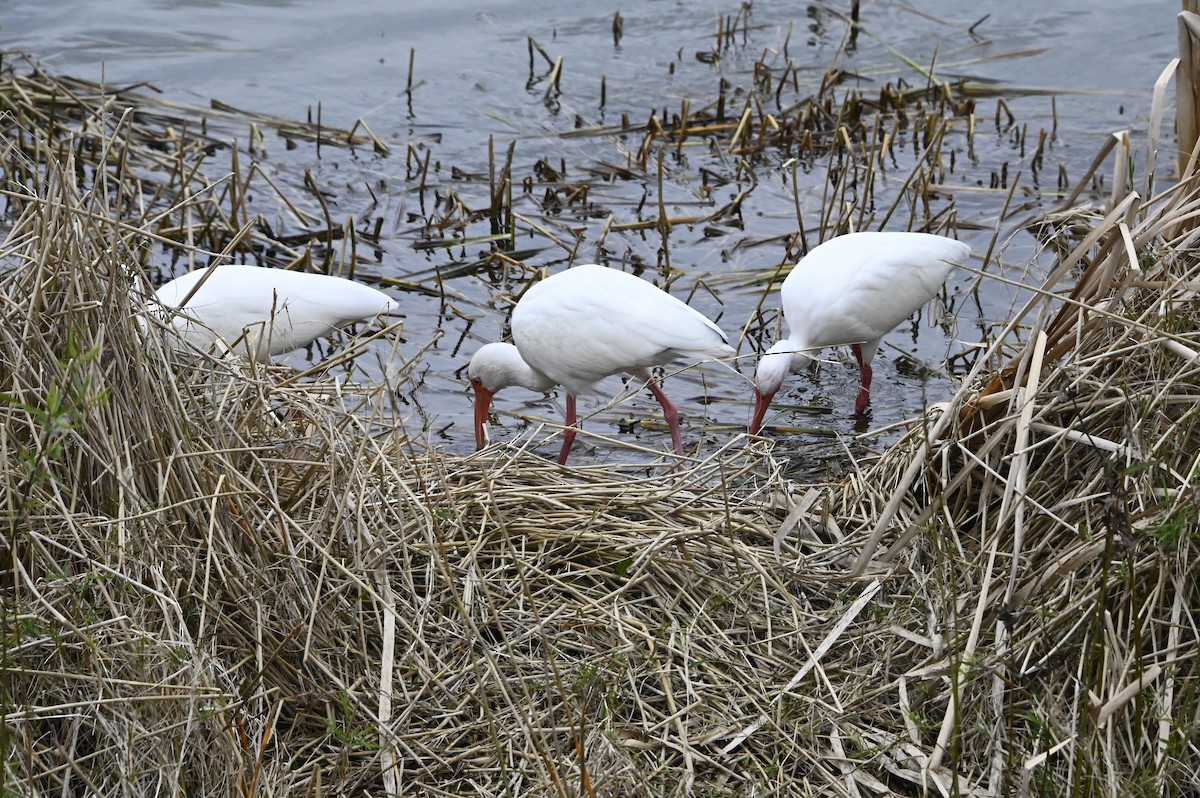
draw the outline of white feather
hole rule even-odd
[[[932,234],[901,232],[864,232],[840,236],[820,244],[794,266],[781,287],[781,299],[789,335],[775,344],[761,357],[755,377],[756,405],[750,431],[756,433],[769,403],[788,373],[797,370],[807,363],[815,349],[857,343],[861,357],[863,383],[855,410],[863,412],[869,397],[870,363],[883,337],[935,296],[953,269],[967,261],[971,247],[956,240]]]
[[[244,355],[262,361],[303,346],[342,327],[398,309],[398,303],[374,288],[339,277],[237,264],[230,264],[191,271],[163,285],[154,295],[159,307],[150,309],[166,316],[181,342],[206,351],[218,341]]]

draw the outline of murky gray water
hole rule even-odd
[[[148,82],[169,97],[205,107],[211,98],[262,113],[301,119],[317,109],[328,124],[348,128],[360,117],[394,149],[391,157],[305,146],[291,152],[268,140],[270,154],[280,172],[313,170],[319,182],[345,187],[333,200],[338,214],[385,219],[381,273],[404,277],[478,254],[460,249],[417,252],[411,215],[429,211],[406,174],[404,152],[410,142],[429,149],[440,180],[476,206],[486,205],[486,184],[453,184],[449,167],[485,173],[490,135],[500,153],[515,139],[514,171],[524,176],[539,159],[567,163],[568,172],[603,161],[621,164],[641,140],[559,138],[576,124],[618,123],[622,114],[641,124],[651,109],[709,102],[722,75],[743,86],[756,58],[783,48],[813,84],[835,58],[847,27],[837,13],[849,3],[799,5],[775,0],[754,1],[750,28],[716,65],[695,58],[712,47],[719,17],[738,14],[734,0],[562,3],[551,0],[492,2],[405,0],[210,2],[206,0],[62,0],[55,2],[1,2],[0,47],[30,52],[54,72],[119,84]],[[1010,0],[969,4],[942,1],[864,3],[858,47],[841,65],[880,85],[900,74],[919,86],[923,79],[899,62],[897,52],[925,65],[936,59],[942,74],[1062,91],[1056,98],[1058,134],[1045,159],[1051,176],[1061,163],[1072,178],[1081,173],[1112,129],[1144,130],[1153,83],[1175,52],[1175,5],[1167,2]],[[481,342],[501,335],[505,315],[487,303],[495,288],[479,277],[456,279],[448,306],[433,298],[405,294],[407,351],[414,352],[439,329],[445,334],[425,357],[424,378],[410,397],[409,433],[429,431],[434,444],[464,453],[472,447],[470,401],[456,372]],[[685,297],[698,279],[714,276],[720,300],[701,290],[692,301],[736,337],[752,314],[762,291],[718,278],[777,264],[783,246],[739,247],[739,243],[787,234],[797,227],[788,177],[760,164],[757,187],[744,206],[745,230],[705,231],[702,225],[674,229],[670,262],[688,272],[673,290]],[[936,366],[982,337],[990,323],[1007,317],[1014,293],[997,283],[986,290],[981,311],[964,297],[973,275],[951,277],[946,324],[905,325],[887,339],[876,362],[875,425],[890,423],[946,396],[953,383],[944,376],[923,381],[894,365],[897,349]],[[685,418],[685,441],[711,448],[731,432],[701,433],[695,423],[744,426],[751,407],[749,382],[710,368],[704,376],[674,376],[666,386]],[[962,163],[953,176],[959,220],[978,222],[983,231],[962,236],[982,254],[997,216],[997,195],[973,189],[1004,162],[1014,173],[1024,165],[1010,138],[988,126],[996,101],[981,98],[977,164]],[[828,414],[782,416],[775,421],[850,434],[856,371],[833,362],[816,377],[796,376],[780,394],[780,402],[820,405]],[[496,399],[503,416],[494,438],[513,437],[522,425],[510,412],[561,419],[561,397],[545,400],[514,389]],[[655,264],[660,241],[654,234],[631,231],[610,235],[605,244],[612,262]],[[630,403],[591,418],[586,428],[664,450],[670,445],[662,430],[619,431]],[[1008,95],[1005,102],[1031,132],[1052,126],[1051,95]],[[565,63],[559,99],[547,103],[540,56],[530,80],[529,35]],[[1022,268],[1035,253],[1034,240],[1004,228],[1005,262]],[[657,190],[653,180],[640,179],[608,189],[608,205],[630,204]],[[821,209],[823,177],[802,183],[801,208],[813,220]],[[668,207],[683,208],[695,200],[694,187],[667,180]],[[594,259],[603,217],[585,222],[583,259]],[[580,408],[597,409],[621,387],[614,377]],[[574,457],[629,460],[629,452],[582,448]],[[625,17],[624,38],[615,47],[610,26],[617,9]],[[644,394],[631,402],[638,414],[658,409]],[[410,98],[405,92],[412,49],[417,87]],[[555,263],[564,253],[547,249],[532,262]],[[600,109],[600,74],[607,77],[607,105]],[[907,227],[902,214],[889,227]]]

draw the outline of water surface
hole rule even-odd
[[[755,60],[792,58],[800,80],[816,85],[831,64],[856,73],[870,92],[901,75],[914,85],[924,80],[898,57],[937,67],[943,77],[966,77],[1043,91],[1005,91],[1005,101],[1032,135],[1057,123],[1044,171],[1078,176],[1113,129],[1144,130],[1153,83],[1174,53],[1176,7],[1163,2],[1108,2],[864,3],[861,34],[852,53],[840,50],[847,32],[842,5],[757,0],[733,47],[711,60],[719,18],[737,16],[742,5],[727,1],[564,4],[547,0],[514,2],[261,0],[257,2],[65,0],[57,3],[4,1],[3,46],[35,55],[52,71],[120,85],[146,83],[167,97],[204,107],[213,99],[261,113],[301,119],[318,113],[329,124],[348,128],[361,118],[392,147],[392,155],[304,146],[292,151],[268,139],[268,156],[284,181],[299,186],[304,169],[339,190],[330,200],[339,215],[385,220],[378,272],[403,278],[484,253],[483,248],[415,250],[434,197],[418,192],[404,156],[409,145],[431,154],[433,185],[452,190],[473,208],[487,206],[486,184],[455,180],[450,168],[486,173],[490,138],[500,154],[515,140],[514,173],[529,176],[539,160],[567,166],[569,178],[597,164],[626,163],[641,137],[563,138],[574,126],[618,123],[624,114],[640,125],[652,111],[709,102],[722,76],[736,86],[748,85]],[[783,245],[743,246],[789,234],[797,228],[789,171],[767,162],[753,165],[757,185],[745,204],[742,229],[683,226],[671,231],[670,262],[685,272],[671,290],[714,318],[735,338],[754,316],[763,288],[724,276],[759,272],[781,261]],[[472,448],[470,403],[458,372],[479,343],[505,334],[504,304],[491,301],[506,287],[481,276],[455,279],[448,299],[405,293],[405,351],[413,355],[440,330],[441,336],[423,357],[419,388],[405,396],[410,434],[428,432],[434,445],[464,453]],[[945,299],[888,337],[877,359],[873,423],[878,427],[906,417],[953,390],[954,374],[922,375],[895,362],[899,351],[937,368],[1005,320],[1018,294],[1000,282],[989,284],[978,304],[966,296],[976,277],[967,271],[951,278]],[[975,160],[964,157],[946,183],[955,185],[958,218],[980,228],[960,233],[980,255],[987,249],[998,211],[997,193],[981,190],[1002,165],[1012,173],[1028,168],[1009,131],[991,125],[996,101],[981,98]],[[753,344],[743,342],[742,378],[719,369],[672,377],[666,386],[685,416],[685,439],[711,449],[747,422]],[[779,423],[818,427],[851,441],[856,371],[833,354],[818,375],[795,377],[780,395],[781,402],[817,409],[780,415]],[[582,235],[581,259],[653,267],[660,259],[661,238],[641,230],[608,235],[602,252],[596,246],[607,214],[562,222]],[[645,393],[588,421],[588,429],[664,450],[670,443],[661,429],[630,429],[625,421],[658,411]],[[496,400],[503,417],[494,438],[513,437],[524,427],[519,415],[561,419],[562,395],[545,399],[513,389]],[[652,217],[658,187],[652,175],[596,186],[597,202],[628,219],[644,197]],[[1007,224],[996,272],[1021,278],[1038,249],[1033,237]],[[699,193],[682,166],[668,175],[663,191],[672,216],[698,213]],[[565,63],[558,95],[546,96],[548,67],[538,55],[530,68],[530,36]],[[803,176],[800,201],[806,220],[820,216],[825,175]],[[740,175],[728,158],[699,149],[687,154],[729,175]],[[629,460],[630,453],[602,447],[577,451],[577,458]],[[582,407],[597,410],[621,388],[613,377]],[[1042,186],[1031,184],[1030,215],[1049,207]],[[531,260],[554,267],[566,254],[548,247]],[[625,19],[623,39],[614,45],[611,20],[618,10]],[[792,447],[826,438],[798,435],[779,442]],[[535,198],[522,198],[518,210],[533,213]],[[899,214],[889,229],[905,229],[909,220]],[[406,93],[412,52],[415,89]],[[601,74],[606,78],[606,104],[601,108]],[[736,183],[715,198],[733,196]],[[717,429],[701,433],[700,420]]]

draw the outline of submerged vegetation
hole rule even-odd
[[[342,218],[310,173],[295,191],[255,157],[269,131],[292,141],[388,149],[373,133],[169,106],[139,93],[54,77],[11,55],[0,74],[6,238],[0,256],[0,433],[3,443],[0,639],[0,756],[5,794],[156,795],[1062,795],[1195,793],[1200,597],[1195,483],[1200,449],[1196,162],[1165,190],[1121,179],[1091,206],[1082,201],[1103,158],[1054,215],[1021,209],[1059,259],[1035,293],[970,361],[955,392],[909,424],[898,442],[821,482],[800,481],[768,446],[733,436],[681,471],[551,466],[516,446],[464,457],[438,450],[409,415],[425,342],[402,342],[398,330],[365,332],[304,372],[174,351],[136,323],[143,281],[178,265],[227,255],[388,281],[369,269],[380,232],[360,218]],[[821,174],[827,188],[816,237],[903,217],[910,228],[953,230],[958,222],[939,175],[949,167],[948,130],[968,142],[975,121],[971,85],[891,86],[875,98],[841,88],[835,73],[808,92],[784,62],[755,69],[752,86],[723,88],[712,104],[609,129],[581,122],[568,136],[640,136],[626,158],[569,179],[548,160],[520,178],[510,154],[493,153],[490,170],[432,186],[428,151],[407,151],[414,188],[430,198],[417,235],[424,250],[487,248],[390,285],[453,301],[457,278],[495,272],[499,294],[517,294],[530,277],[522,261],[552,247],[572,260],[585,240],[564,221],[601,213],[606,235],[637,224],[661,238],[659,267],[668,278],[674,225],[738,226],[740,196],[688,218],[670,217],[661,198],[672,151],[694,143],[730,154],[729,183],[752,185],[748,159]],[[658,199],[616,213],[605,183],[625,169],[658,178]],[[996,179],[996,231],[1013,210],[1016,182]],[[904,165],[901,191],[875,198],[877,170]],[[770,244],[794,260],[813,229]],[[739,17],[722,25],[711,58],[747,23]],[[547,56],[546,97],[552,102],[561,60]],[[1113,157],[1130,164],[1127,139],[1113,139]],[[238,145],[229,130],[250,123],[250,135]],[[516,210],[523,193],[542,215]],[[489,202],[462,199],[482,186]]]

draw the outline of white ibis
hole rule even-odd
[[[396,310],[400,305],[381,291],[347,279],[325,275],[237,264],[196,269],[164,284],[155,294],[158,303],[171,311],[167,319],[181,341],[206,351],[219,340],[244,355],[264,363],[272,357],[301,347],[344,326]]]
[[[860,369],[860,390],[855,404],[856,415],[864,414],[869,404],[872,375],[871,361],[883,336],[928,302],[938,291],[954,267],[964,264],[971,251],[966,243],[938,235],[909,232],[859,232],[836,237],[817,246],[794,266],[781,287],[782,304],[790,335],[772,346],[760,359],[755,376],[755,410],[748,432],[757,434],[772,399],[788,373],[797,372],[812,359],[808,353],[819,348],[850,344]]]
[[[486,424],[493,394],[512,384],[543,393],[560,384],[567,390],[565,435],[558,462],[565,463],[577,432],[576,396],[586,392],[605,377],[624,372],[644,381],[662,407],[676,454],[684,455],[677,410],[651,376],[649,368],[677,360],[692,361],[733,355],[725,334],[708,318],[657,287],[628,273],[598,265],[578,265],[540,281],[527,291],[512,312],[511,324],[513,343],[489,343],[479,349],[469,362],[468,373],[475,396],[475,422],[477,446],[481,449],[487,441]]]

